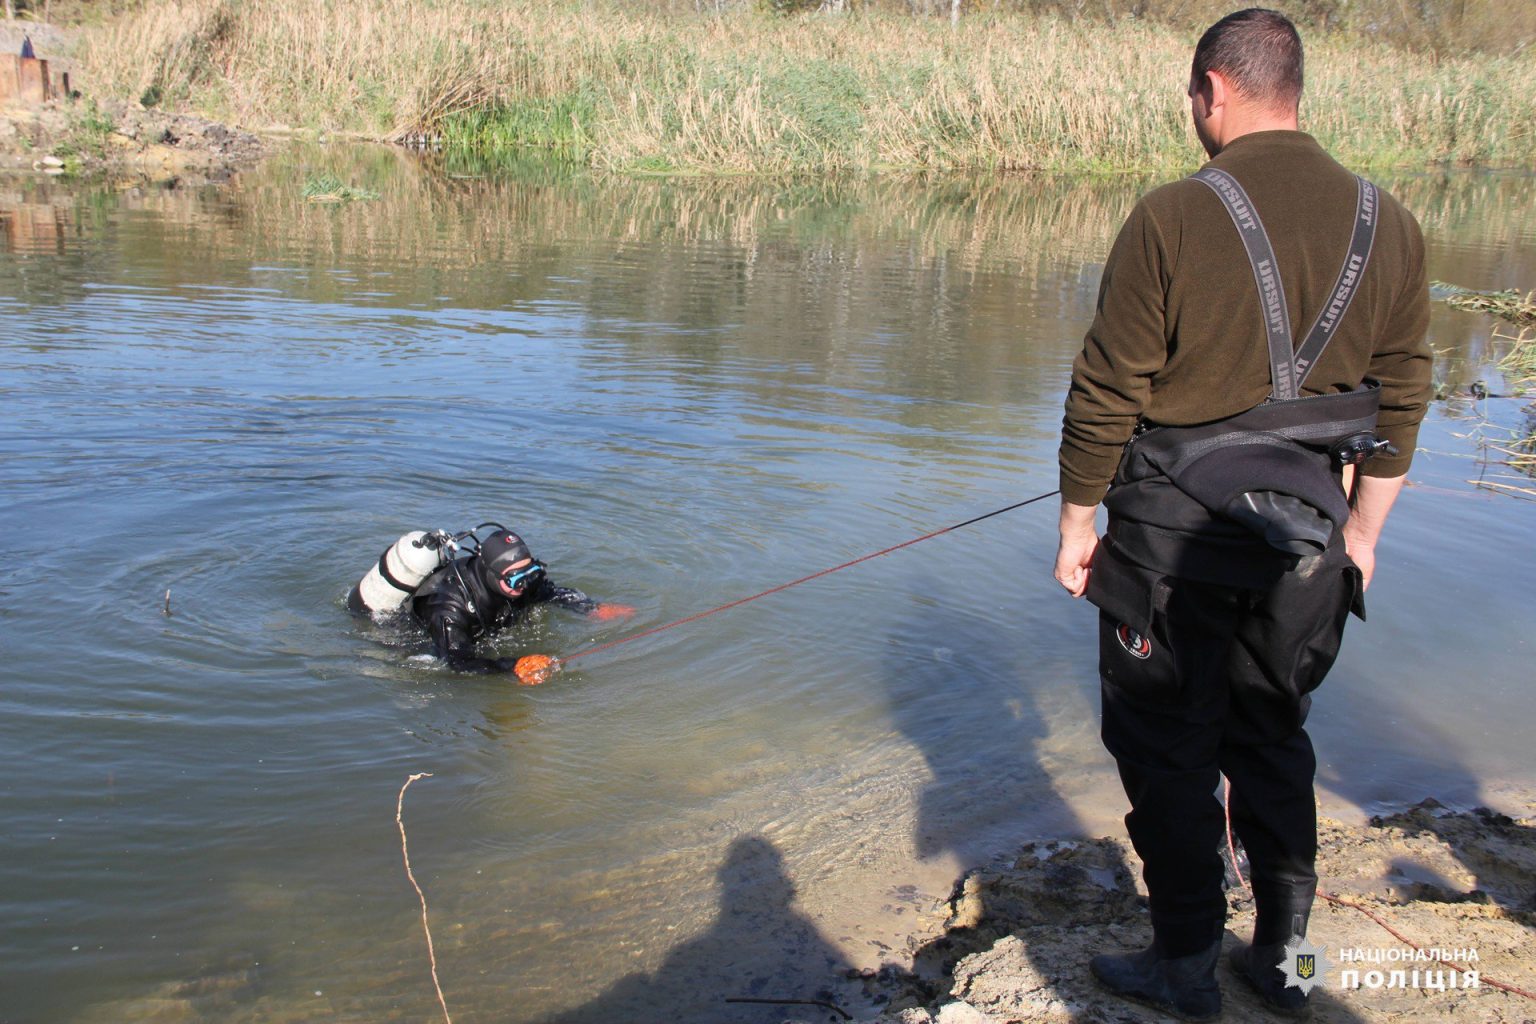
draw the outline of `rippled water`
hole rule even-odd
[[[294,150],[231,188],[101,190],[0,181],[0,521],[11,553],[0,567],[4,852],[0,866],[0,1019],[20,1021],[420,1021],[439,1015],[395,816],[404,782],[410,859],[429,901],[442,987],[457,1020],[778,1021],[785,1009],[723,1002],[728,997],[861,999],[842,973],[899,958],[906,928],[967,866],[1034,836],[1116,832],[1122,801],[1097,735],[1091,613],[1050,581],[1055,501],[1024,508],[699,622],[581,659],[545,688],[454,675],[418,658],[420,639],[358,623],[341,606],[346,590],[398,533],[498,519],[524,532],[559,581],[639,608],[631,624],[595,624],[550,610],[498,648],[566,654],[681,618],[1052,489],[1062,394],[1112,232],[1145,181],[853,182],[802,187],[611,180],[427,166],[394,151]],[[1517,400],[1460,398],[1500,349],[1483,317],[1437,308],[1433,333],[1446,390],[1383,548],[1368,626],[1355,628],[1313,718],[1330,811],[1425,797],[1472,805],[1529,791],[1530,547],[1536,504],[1476,488],[1478,439],[1528,425]],[[1459,173],[1387,182],[1424,220],[1434,276],[1477,289],[1536,285],[1536,179]],[[302,182],[323,171],[381,193],[379,201],[336,208],[302,203]]]

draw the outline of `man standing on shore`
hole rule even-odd
[[[1150,895],[1153,944],[1139,953],[1095,956],[1090,970],[1109,991],[1191,1019],[1212,1019],[1222,1006],[1215,974],[1225,926],[1218,773],[1231,781],[1230,818],[1250,857],[1257,918],[1252,944],[1236,951],[1231,966],[1275,1010],[1306,1013],[1306,994],[1279,967],[1303,938],[1316,886],[1315,756],[1304,726],[1312,691],[1332,665],[1349,611],[1361,614],[1379,533],[1404,480],[1430,392],[1427,289],[1421,231],[1406,209],[1338,164],[1297,125],[1303,66],[1301,41],[1290,21],[1275,11],[1251,9],[1231,14],[1207,30],[1196,48],[1188,92],[1196,134],[1212,160],[1196,175],[1143,196],[1123,226],[1105,266],[1096,316],[1074,365],[1060,452],[1062,505],[1055,577],[1071,594],[1099,606],[1104,745],[1115,758],[1132,809],[1125,819]],[[1095,535],[1095,509],[1102,500],[1109,512],[1106,536]],[[1311,331],[1293,339],[1290,322]]]

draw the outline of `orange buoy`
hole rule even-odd
[[[514,671],[522,685],[534,686],[544,682],[561,667],[557,659],[543,655],[528,655],[519,658],[514,666]]]

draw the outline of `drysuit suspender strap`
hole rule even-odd
[[[1356,216],[1349,250],[1326,306],[1322,309],[1296,353],[1294,362],[1298,389],[1331,339],[1334,330],[1356,295],[1372,251],[1377,217],[1378,199],[1377,188],[1370,182],[1357,176],[1358,195]]]
[[[1255,207],[1237,180],[1222,170],[1207,167],[1192,177],[1210,187],[1227,209],[1243,241],[1258,287],[1268,344],[1272,384],[1271,398],[1276,401],[1296,399],[1306,376],[1331,339],[1332,334],[1356,294],[1373,245],[1378,195],[1374,185],[1357,176],[1357,208],[1350,248],[1328,301],[1299,347],[1294,345],[1289,313],[1274,251]]]
[[[1193,177],[1212,189],[1226,208],[1238,230],[1252,267],[1259,294],[1267,338],[1272,379],[1272,399],[1289,400],[1296,397],[1297,388],[1294,367],[1294,344],[1288,309],[1274,252],[1262,223],[1247,194],[1233,176],[1214,168],[1204,168]]]

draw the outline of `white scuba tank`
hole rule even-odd
[[[347,602],[349,609],[357,613],[366,612],[377,618],[398,611],[425,579],[444,563],[444,546],[424,531],[412,531],[402,536],[385,551],[349,594]]]

